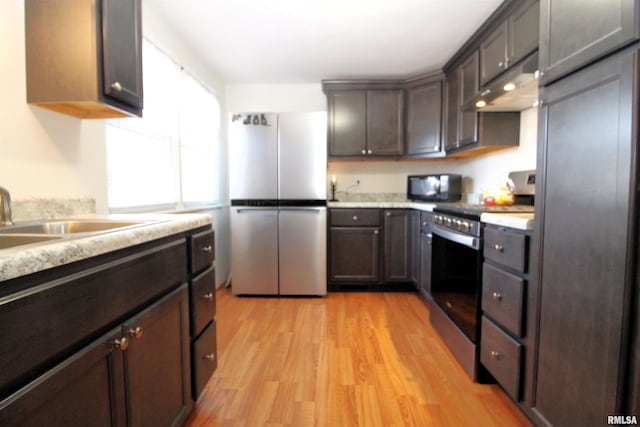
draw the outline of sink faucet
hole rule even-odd
[[[0,187],[0,227],[13,225],[11,210],[11,201],[10,194],[8,190],[1,186]]]

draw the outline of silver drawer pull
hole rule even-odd
[[[358,221],[358,216],[354,215],[353,217],[353,221]]]
[[[116,81],[117,82],[112,83],[111,88],[118,92],[121,92],[123,88],[120,82]]]
[[[499,293],[497,292],[493,292],[492,297],[493,300],[497,301],[501,301],[503,296]]]
[[[113,347],[116,349],[123,351],[127,349],[129,345],[129,341],[126,337],[122,337],[122,338],[114,340],[113,343]]]
[[[491,351],[490,356],[491,358],[496,360],[500,360],[501,356],[502,356],[501,353],[500,353],[496,351]]]
[[[129,336],[136,339],[140,339],[143,335],[144,331],[142,327],[138,326],[134,328],[130,328],[128,331]]]
[[[201,251],[207,252],[211,252],[213,249],[211,245],[207,245],[209,246],[205,246],[201,248],[203,250]]]
[[[214,294],[212,293],[208,293],[203,295],[203,298],[207,300],[213,300],[214,298]]]
[[[378,235],[379,234],[379,230],[374,230],[374,235]]]
[[[209,354],[204,355],[204,359],[211,361],[214,361],[215,359],[215,354],[213,353]]]
[[[503,246],[499,244],[495,244],[494,247],[494,249],[498,252],[502,252],[500,253],[504,252],[504,248]]]

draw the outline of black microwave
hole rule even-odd
[[[435,202],[453,202],[460,201],[461,197],[462,181],[462,176],[457,174],[442,174],[438,175],[412,175],[407,177],[407,199],[412,200]]]

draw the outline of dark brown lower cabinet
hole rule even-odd
[[[399,209],[384,210],[384,278],[386,283],[395,282],[407,282],[418,283],[418,278],[417,263],[414,262],[418,245],[420,217],[418,211]]]
[[[123,351],[126,383],[129,425],[136,426],[176,426],[182,424],[192,407],[189,338],[189,304],[186,284],[125,323],[122,328],[122,335],[129,338],[130,345]]]
[[[330,281],[340,283],[374,284],[380,282],[380,247],[381,231],[379,226],[367,226],[363,227],[331,227],[329,231],[330,240],[329,269]]]
[[[7,398],[0,402],[0,425],[27,427],[108,426],[113,427],[130,425],[141,426],[168,426],[179,425],[183,422],[192,406],[190,397],[188,315],[188,298],[185,284],[178,289],[125,323],[109,332]]]
[[[630,347],[629,331],[638,312],[632,300],[637,291],[638,199],[638,74],[639,54],[636,46],[584,69],[543,89],[542,98],[538,168],[546,173],[539,175],[536,192],[536,226],[535,241],[539,256],[537,307],[530,318],[539,321],[536,364],[528,368],[533,374],[533,413],[538,423],[557,426],[606,425],[609,415],[632,414],[626,396],[630,383],[634,389],[640,377],[631,377],[627,364],[629,355],[637,354],[637,348]]]

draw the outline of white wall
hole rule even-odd
[[[96,207],[99,212],[106,212],[106,177],[103,121],[85,121],[26,104],[24,3],[18,0],[1,1],[0,13],[0,79],[3,83],[2,101],[0,105],[0,184],[10,191],[14,199],[89,197],[96,198]]]
[[[226,85],[227,112],[293,112],[326,111],[327,107],[327,100],[325,95],[322,91],[320,82],[309,84],[244,84]]]

